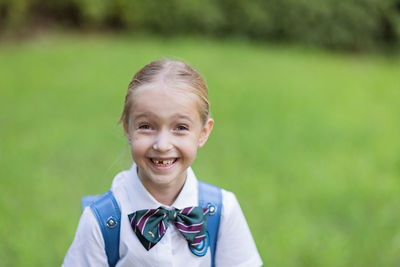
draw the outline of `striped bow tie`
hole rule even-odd
[[[207,227],[207,221],[209,212],[208,208],[196,207],[188,207],[181,210],[177,209],[168,210],[161,207],[157,209],[149,209],[137,211],[128,215],[133,230],[144,247],[149,250],[163,237],[170,222],[172,222],[181,233],[187,240],[190,246],[195,247],[201,243],[205,238],[205,234]]]

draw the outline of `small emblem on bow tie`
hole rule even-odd
[[[154,234],[150,231],[147,232],[154,238]]]

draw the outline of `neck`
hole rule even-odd
[[[145,185],[146,188],[149,192],[156,200],[162,204],[169,206],[171,206],[175,201],[181,190],[183,186],[183,185],[177,189],[174,187],[169,187],[165,188],[165,187],[160,188],[148,187]]]
[[[159,202],[164,205],[171,206],[175,201],[183,187],[186,180],[186,172],[183,177],[176,179],[170,183],[162,184],[152,182],[150,179],[145,179],[140,175],[140,171],[138,171],[138,175],[143,185],[152,196]]]

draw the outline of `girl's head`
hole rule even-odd
[[[195,159],[198,148],[204,145],[213,127],[213,121],[209,115],[209,103],[207,86],[201,75],[194,69],[182,61],[164,60],[158,60],[150,63],[136,73],[129,85],[121,118],[131,149],[133,159],[137,164],[139,176],[145,186],[151,193],[156,188],[167,186],[175,186],[180,188],[184,183],[187,169]]]
[[[138,88],[148,85],[158,83],[167,86],[171,89],[176,89],[192,93],[198,97],[198,112],[203,123],[205,124],[210,115],[209,107],[208,90],[206,83],[204,79],[197,70],[196,70],[183,61],[178,61],[165,59],[151,62],[138,71],[134,76],[129,85],[125,100],[123,112],[120,120],[127,126],[129,127],[130,119],[130,114],[132,107],[132,103],[134,99],[133,95]]]

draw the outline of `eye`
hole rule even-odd
[[[152,127],[148,124],[143,124],[139,125],[138,129],[145,130],[150,130],[151,128]]]
[[[186,126],[184,125],[180,125],[176,127],[176,130],[179,131],[186,131],[190,129]]]

